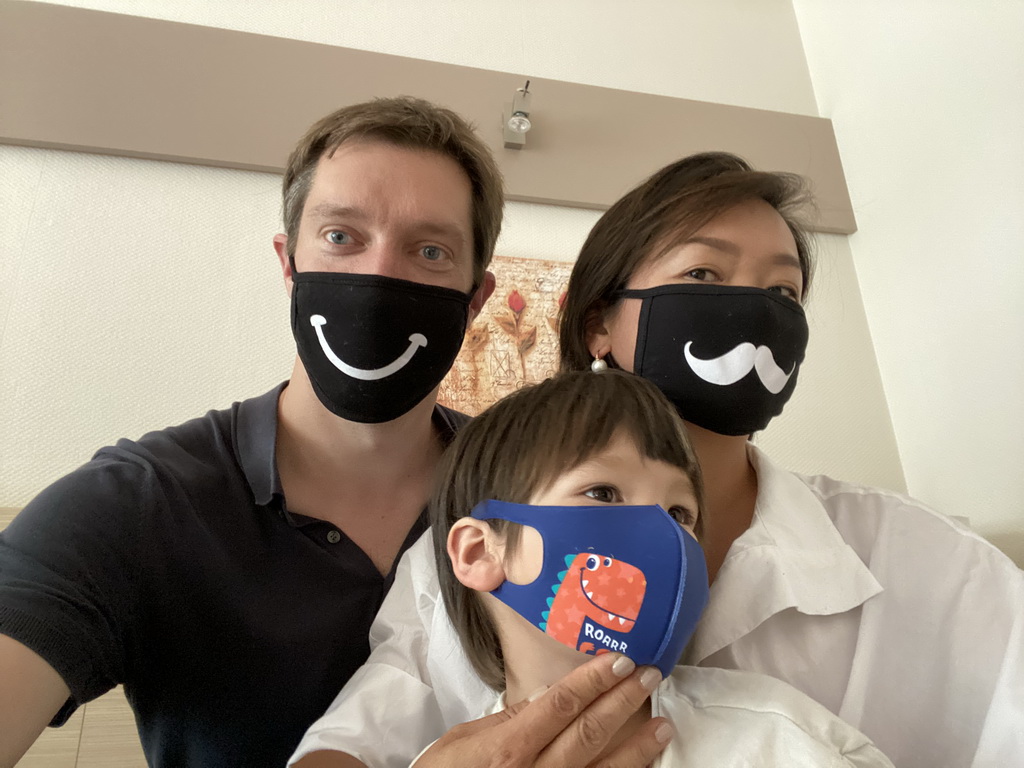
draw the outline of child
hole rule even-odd
[[[494,712],[554,683],[594,653],[621,652],[639,664],[656,665],[666,677],[651,695],[649,709],[625,724],[610,748],[652,716],[668,717],[678,732],[656,766],[748,765],[769,766],[892,766],[865,736],[789,685],[755,673],[676,665],[707,598],[707,578],[699,541],[704,528],[700,472],[680,418],[656,386],[639,377],[616,371],[564,374],[504,398],[462,430],[444,457],[431,507],[434,546],[445,607],[471,663],[484,681],[503,694]]]

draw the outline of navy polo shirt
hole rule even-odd
[[[138,719],[143,746],[152,767],[284,766],[306,729],[326,708],[369,652],[367,636],[373,618],[394,578],[381,575],[367,555],[333,524],[288,512],[276,467],[277,400],[283,385],[264,395],[171,428],[101,449],[90,462],[45,489],[0,535],[0,631],[31,648],[60,672],[72,695],[53,723],[62,724],[76,707],[122,682]],[[433,417],[446,441],[468,417],[438,406]],[[427,528],[424,514],[408,533],[402,552]]]

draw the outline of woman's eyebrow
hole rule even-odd
[[[741,249],[737,244],[724,239],[705,236],[693,236],[683,241],[682,245],[695,244],[701,244],[737,257],[741,256]]]
[[[683,241],[682,245],[695,244],[701,244],[715,249],[736,258],[741,257],[742,251],[739,245],[728,240],[705,236],[694,236]],[[780,252],[771,257],[772,263],[779,266],[790,267],[801,269],[801,263],[798,257],[788,252]]]
[[[782,252],[774,255],[772,258],[773,263],[779,266],[787,267],[791,267],[802,271],[802,265],[798,257],[788,252]]]

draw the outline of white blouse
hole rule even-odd
[[[711,589],[711,598],[685,660],[686,664],[761,672],[789,683],[868,736],[900,768],[1024,766],[1024,573],[999,551],[964,526],[898,494],[819,477],[802,477],[778,467],[751,445],[751,459],[758,476],[758,496],[752,526],[733,543]],[[475,676],[443,608],[428,531],[402,558],[393,587],[371,629],[371,656],[321,718],[309,728],[291,762],[317,749],[341,750],[357,757],[372,768],[407,765],[420,751],[454,725],[481,716],[493,708],[498,695]]]

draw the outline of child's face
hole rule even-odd
[[[557,478],[547,487],[533,494],[527,503],[540,506],[659,505],[678,521],[689,534],[693,536],[699,510],[692,483],[686,472],[677,466],[643,456],[629,436],[617,432],[605,448]],[[526,527],[523,531],[515,556],[507,559],[505,565],[507,578],[514,583],[530,583],[540,574],[543,558],[543,545],[539,534],[535,529]]]

